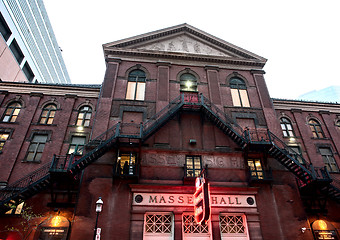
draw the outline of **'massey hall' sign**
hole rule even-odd
[[[159,194],[151,193],[134,193],[133,200],[133,205],[154,206],[193,206],[194,199],[192,194],[165,194],[157,193]],[[252,195],[213,195],[213,193],[210,197],[210,203],[212,207],[256,207],[255,197]]]

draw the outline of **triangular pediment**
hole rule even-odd
[[[187,34],[184,33],[167,39],[160,40],[140,46],[135,49],[146,50],[160,51],[169,52],[175,52],[193,54],[197,54],[213,56],[217,56],[234,57],[226,51],[223,51],[223,49],[217,48],[202,41]]]
[[[263,66],[267,60],[260,56],[232,44],[193,27],[187,24],[182,24],[177,26],[172,27],[152,32],[121,40],[109,43],[103,45],[104,51],[106,55],[112,55],[121,53],[125,50],[125,54],[143,54],[166,55],[174,57],[177,53],[178,56],[188,56],[200,58],[214,57],[220,61],[222,59],[229,60],[253,62]]]

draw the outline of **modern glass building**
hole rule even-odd
[[[331,86],[320,90],[316,90],[303,94],[299,96],[299,99],[314,101],[331,102],[340,102],[340,86]]]
[[[0,8],[1,12],[0,19],[1,46],[0,63],[1,81],[22,81],[46,83],[70,83],[70,79],[55,36],[44,5],[43,0],[35,0],[31,1],[25,0],[0,0]]]

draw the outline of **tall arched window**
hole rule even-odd
[[[130,72],[128,78],[128,82],[126,95],[126,99],[131,100],[144,100],[145,96],[146,76],[145,72],[141,70],[137,69]]]
[[[288,118],[282,117],[280,120],[280,124],[283,132],[283,136],[286,137],[294,137],[294,134],[291,122],[290,121]]]
[[[14,102],[8,105],[2,120],[4,122],[15,122],[18,116],[22,106],[21,105],[19,102]]]
[[[183,91],[197,91],[197,79],[193,74],[187,73],[185,73],[180,76],[180,90]]]
[[[231,90],[232,99],[233,103],[234,106],[245,107],[250,107],[249,98],[248,99],[247,88],[245,83],[242,79],[235,77],[233,78],[231,78],[229,82]]]
[[[56,110],[57,109],[56,105],[52,104],[49,104],[44,107],[42,112],[41,115],[40,120],[40,124],[52,124],[55,116]]]
[[[322,130],[321,126],[319,122],[313,119],[310,119],[308,123],[312,132],[314,138],[324,138],[325,136]]]
[[[92,108],[89,106],[84,106],[79,109],[76,125],[78,126],[82,126],[87,127],[91,124],[90,123],[92,112]]]

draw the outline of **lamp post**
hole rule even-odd
[[[98,219],[99,215],[102,210],[103,202],[100,196],[96,203],[96,221],[94,231],[94,235],[93,240],[97,239],[96,238],[97,227]]]

